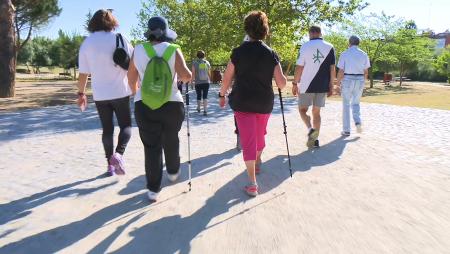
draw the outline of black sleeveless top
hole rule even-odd
[[[266,114],[272,112],[274,101],[274,94],[272,84],[274,69],[279,62],[279,57],[273,50],[261,41],[250,41],[244,43],[238,47],[233,49],[231,56],[231,61],[235,67],[235,79],[232,91],[229,96],[229,103],[231,108],[235,111],[257,113]]]

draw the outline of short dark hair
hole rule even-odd
[[[321,33],[321,27],[317,25],[312,25],[309,29],[309,33]]]
[[[114,30],[119,24],[117,20],[113,15],[111,11],[112,10],[107,10],[101,9],[95,12],[95,13],[90,20],[88,26],[87,30],[92,33],[98,31],[104,31],[108,32]]]
[[[255,40],[260,40],[265,39],[269,32],[269,28],[268,19],[267,15],[264,12],[260,11],[252,11],[245,17],[244,22],[244,27],[245,31],[249,37]]]
[[[354,35],[352,35],[349,39],[349,44],[352,45],[358,46],[360,43],[360,38],[358,36]]]
[[[200,50],[198,51],[197,52],[197,57],[201,59],[205,58],[205,52],[201,50]]]

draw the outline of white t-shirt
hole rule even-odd
[[[299,54],[297,61],[297,65],[304,66],[299,86],[300,93],[325,93],[329,91],[330,77],[330,69],[332,65],[335,65],[335,55],[333,45],[325,41],[321,38],[314,38],[302,45]]]
[[[147,65],[150,60],[142,44],[136,46],[134,53],[134,63],[136,67],[139,74],[140,81],[143,81],[144,75]],[[175,65],[176,53],[174,53],[169,60],[168,64],[169,64],[171,72],[173,75],[172,93],[169,101],[183,102],[182,96],[177,86],[177,75],[175,71]],[[162,42],[153,46],[158,56],[162,56],[166,49],[170,44],[166,42]],[[141,93],[141,86],[140,86],[134,97],[135,102],[142,100]]]
[[[340,69],[344,70],[344,73],[349,74],[364,74],[364,70],[370,68],[370,62],[368,57],[366,53],[356,46],[352,46],[341,54],[337,67]]]
[[[93,97],[95,101],[101,101],[122,98],[131,95],[131,89],[129,88],[127,76],[127,71],[118,66],[116,66],[113,60],[113,54],[116,48],[116,33],[112,32],[99,31],[93,33],[85,39],[80,48],[79,55],[79,73],[91,74]],[[124,39],[125,48],[131,57],[133,50],[132,45],[122,36]]]

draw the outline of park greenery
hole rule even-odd
[[[286,0],[278,1],[262,0],[243,1],[189,0],[185,1],[169,0],[152,0],[144,2],[138,17],[141,25],[133,30],[134,41],[142,40],[148,18],[154,15],[161,15],[168,19],[172,27],[179,35],[177,40],[189,60],[193,59],[197,50],[201,49],[206,51],[212,63],[218,65],[223,65],[227,63],[232,49],[240,44],[245,34],[243,27],[243,19],[250,10],[261,10],[268,13],[271,31],[265,42],[270,46],[280,55],[283,67],[287,73],[292,74],[292,66],[295,62],[300,47],[307,39],[307,29],[312,24],[321,24],[325,29],[325,38],[335,46],[337,58],[348,47],[348,36],[357,34],[362,40],[360,47],[368,53],[372,66],[369,70],[370,86],[373,87],[374,78],[382,78],[384,73],[392,73],[399,78],[401,84],[405,78],[412,78],[425,81],[446,81],[448,75],[445,68],[438,68],[436,62],[446,63],[439,55],[443,53],[435,51],[435,42],[425,33],[419,31],[414,21],[384,14],[386,13],[362,15],[360,11],[367,5],[361,1],[313,1],[290,1]]]
[[[142,2],[142,8],[138,14],[139,26],[133,28],[131,41],[135,44],[142,40],[148,18],[154,15],[161,15],[168,19],[172,28],[178,33],[177,43],[181,46],[188,61],[192,60],[199,49],[205,50],[209,59],[213,65],[225,65],[229,58],[231,50],[241,44],[245,34],[243,27],[243,19],[250,10],[262,10],[268,14],[271,32],[265,42],[279,54],[285,72],[291,75],[301,44],[308,40],[307,31],[310,24],[321,24],[325,31],[324,38],[334,45],[337,58],[348,46],[348,36],[357,34],[361,39],[360,47],[368,54],[372,65],[369,71],[371,88],[375,78],[382,78],[385,72],[400,76],[400,85],[404,78],[427,81],[445,81],[450,79],[450,49],[436,50],[434,39],[429,39],[429,34],[418,30],[414,22],[383,13],[364,15],[360,12],[368,5],[361,0],[255,0],[248,1],[220,0],[151,0]],[[59,15],[61,11],[56,0],[37,1],[33,0],[10,1],[10,15],[1,18],[14,24],[14,29],[4,31],[12,46],[9,56],[15,59],[0,59],[4,62],[10,62],[25,67],[19,67],[20,71],[39,73],[42,67],[61,67],[68,73],[72,68],[76,79],[76,71],[78,50],[84,38],[81,34],[69,34],[60,30],[56,39],[52,39],[32,35],[35,29],[42,28],[54,17]],[[10,78],[0,84],[0,97],[11,96],[14,85],[14,73],[8,73]],[[89,12],[85,21],[93,15]],[[9,71],[1,69],[2,74]]]
[[[58,38],[53,40],[45,37],[35,37],[26,45],[19,52],[17,59],[18,63],[26,66],[27,68],[26,72],[40,73],[40,67],[60,67],[67,71],[73,68],[74,72],[73,78],[76,78],[76,69],[78,62],[78,51],[81,44],[85,37],[77,34],[67,34],[60,30],[58,34]],[[32,71],[30,68],[31,65]]]
[[[58,4],[58,0],[6,0],[0,2],[1,15],[0,16],[0,31],[1,37],[0,42],[3,46],[0,50],[0,63],[0,97],[12,97],[15,93],[15,71],[17,63],[17,56],[20,51],[30,40],[34,31],[45,26],[54,17],[58,16],[62,11]]]

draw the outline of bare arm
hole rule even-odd
[[[337,78],[338,82],[337,80],[337,85],[340,86],[342,81],[344,77],[344,71],[343,69],[339,69]]]
[[[138,88],[138,83],[139,75],[136,67],[134,63],[134,53],[130,61],[130,64],[127,75],[128,80],[128,84],[131,90],[133,95],[137,93],[136,92]]]
[[[330,68],[330,88],[332,89],[336,79],[336,70],[335,65],[331,65]]]
[[[221,95],[225,95],[229,88],[230,88],[232,81],[234,77],[235,72],[235,68],[234,64],[230,61],[227,66],[226,70],[225,70],[223,79],[222,84],[222,88],[221,86],[220,93]]]
[[[192,81],[190,82],[194,82],[195,80],[195,75],[196,71],[195,70],[195,66],[193,65],[191,70],[192,76]]]
[[[294,76],[294,81],[292,83],[292,92],[295,97],[298,93],[298,83],[300,82],[304,67],[305,66],[297,65],[295,69]]]
[[[191,72],[187,66],[183,56],[180,50],[178,48],[176,52],[175,66],[175,70],[178,75],[179,79],[185,83],[190,82],[192,78],[192,74]]]
[[[293,82],[297,84],[300,82],[304,67],[304,66],[297,65],[295,69],[294,76],[294,80]]]
[[[78,84],[77,83],[78,92],[81,93],[85,93],[86,88],[87,84],[88,74],[84,73],[79,73]]]
[[[368,68],[364,70],[364,76],[365,80],[368,80]]]
[[[330,70],[330,79],[329,88],[328,97],[332,95],[333,95],[333,91],[336,78],[336,72],[335,65],[331,65]]]
[[[277,67],[276,65],[274,71],[274,75],[275,81],[278,87],[278,88],[283,89],[286,85],[287,80],[285,75],[283,73],[282,68],[280,63],[278,63]]]

